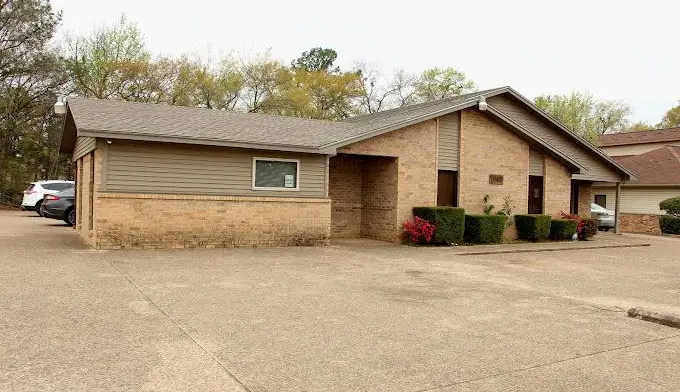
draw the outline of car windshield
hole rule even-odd
[[[606,211],[606,209],[599,205],[594,203],[592,203],[591,206],[591,210],[600,211]]]

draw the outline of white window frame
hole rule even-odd
[[[273,158],[269,157],[253,157],[252,166],[252,190],[261,191],[259,190],[270,191],[299,191],[300,183],[300,159]],[[259,187],[255,185],[256,177],[256,165],[257,161],[271,161],[288,162],[292,162],[296,163],[296,171],[295,186],[294,188],[276,187]]]

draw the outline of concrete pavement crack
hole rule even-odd
[[[680,334],[673,335],[636,343],[612,348],[606,350],[602,350],[583,355],[566,358],[547,363],[535,365],[509,371],[461,381],[424,389],[420,389],[412,392],[428,392],[435,391],[456,386],[473,382],[485,380],[523,372],[531,370],[571,361],[595,356],[601,354],[612,352],[656,342],[663,341],[675,338],[680,337]]]
[[[208,351],[192,336],[181,326],[166,312],[154,301],[141,290],[129,276],[120,270],[113,262],[109,261],[108,264],[114,268],[123,278],[127,280],[130,285],[162,314],[176,327],[215,363],[227,373],[230,378],[231,378],[247,392],[251,392],[251,390],[230,371],[227,367]]]

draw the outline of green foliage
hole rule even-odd
[[[655,127],[645,122],[640,121],[633,124],[628,128],[628,131],[642,131],[651,130]]]
[[[484,215],[491,215],[495,207],[494,205],[490,203],[490,197],[487,193],[483,196],[482,203]]]
[[[18,203],[28,182],[49,177],[70,178],[71,164],[67,158],[59,157],[58,148],[61,131],[62,119],[52,115],[52,106],[56,99],[56,93],[67,83],[63,60],[50,44],[61,19],[61,14],[53,10],[49,1],[43,0],[0,1],[0,199]]]
[[[539,241],[547,239],[549,235],[551,226],[551,216],[547,215],[526,214],[526,215],[514,215],[516,230],[517,228],[518,238],[533,241]]]
[[[451,245],[452,244],[461,244],[463,240],[465,225],[465,216],[463,208],[449,207],[413,207],[413,215],[421,218],[431,223],[435,226],[434,243]]]
[[[659,218],[662,233],[680,235],[680,217],[678,217],[667,215],[660,215]]]
[[[453,97],[477,90],[473,81],[467,79],[465,74],[453,68],[440,68],[437,67],[424,70],[419,77],[415,80],[414,87],[414,97],[419,102],[423,102]]]
[[[465,222],[464,241],[470,243],[501,243],[503,239],[503,234],[506,223],[506,216],[502,215],[465,215]]]
[[[575,91],[568,95],[547,95],[536,97],[535,102],[538,107],[545,111],[575,133],[596,144],[600,135],[610,132],[623,130],[627,128],[628,122],[627,118],[631,112],[630,106],[620,101],[596,101],[592,94]]]
[[[656,126],[660,128],[665,128],[676,127],[680,126],[680,102],[678,105],[668,110],[665,114],[661,122]]]
[[[659,206],[661,210],[665,210],[667,214],[680,218],[680,195],[672,198],[666,199],[660,202]]]
[[[310,72],[319,72],[332,73],[339,72],[339,67],[332,68],[334,63],[337,58],[337,53],[335,50],[327,48],[315,47],[308,51],[303,52],[300,57],[291,62],[291,67],[294,69],[301,69]]]
[[[138,94],[148,93],[145,88],[150,87],[141,80],[149,76],[151,53],[146,47],[140,30],[135,24],[128,22],[123,15],[116,25],[103,27],[91,35],[68,40],[68,49],[69,53],[67,65],[71,75],[74,90],[78,95],[102,99],[113,98],[130,99]]]
[[[576,220],[570,219],[552,219],[550,225],[549,239],[550,238],[557,241],[564,240],[568,240],[572,239],[573,235],[576,234],[578,223]]]

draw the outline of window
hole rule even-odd
[[[74,187],[74,184],[68,183],[47,183],[42,185],[43,188],[49,190],[54,190],[59,191],[68,189]]]
[[[495,175],[491,174],[493,175],[489,175],[489,185],[503,185],[503,175]]]
[[[253,158],[253,179],[252,184],[254,190],[280,190],[299,191],[299,186],[298,180],[299,174],[299,161],[294,159],[260,158]]]
[[[595,204],[596,204],[604,208],[607,208],[606,203],[606,195],[595,195],[595,201],[594,199]]]

